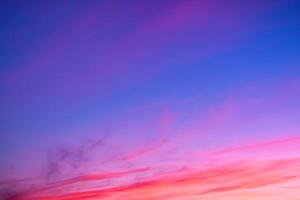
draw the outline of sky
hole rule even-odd
[[[223,0],[139,0],[40,1],[0,0],[0,198],[7,200],[67,200],[71,199],[130,200],[219,200],[266,200],[296,200],[300,195],[300,131],[300,2],[296,0],[249,0],[245,1]]]

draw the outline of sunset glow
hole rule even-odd
[[[0,200],[201,200],[300,200],[300,43],[300,1],[290,0],[266,1],[181,0],[85,1],[29,1],[13,0],[0,2],[1,37],[0,98]]]

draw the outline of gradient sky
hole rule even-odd
[[[148,200],[168,199],[172,200],[215,199],[285,199],[294,200],[299,196],[300,170],[296,169],[300,162],[300,2],[296,0],[250,0],[246,1],[222,0],[193,0],[67,1],[4,1],[0,2],[0,111],[0,187],[27,192],[19,199],[108,199]],[[28,184],[34,184],[33,191],[26,189]],[[67,188],[62,192],[59,187]],[[184,188],[180,193],[177,188]]]

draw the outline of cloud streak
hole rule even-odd
[[[205,198],[209,199],[217,195],[226,197],[229,193],[232,197],[239,198],[240,192],[246,192],[256,194],[257,190],[264,191],[261,196],[268,194],[268,191],[275,187],[286,188],[287,191],[291,189],[288,186],[300,181],[300,157],[296,156],[292,158],[275,157],[263,160],[251,159],[247,160],[237,157],[234,161],[230,161],[226,158],[213,165],[203,165],[203,160],[195,158],[195,162],[189,167],[190,162],[182,163],[180,168],[164,164],[157,161],[143,168],[133,168],[123,171],[117,171],[97,173],[87,173],[63,180],[59,180],[49,183],[41,183],[40,187],[31,180],[34,186],[30,189],[24,189],[19,198],[21,200],[45,200],[98,199],[108,200],[117,199],[147,199],[151,200],[168,199],[182,199]],[[216,154],[230,154],[235,151],[244,156],[245,151],[254,150],[258,153],[270,149],[273,151],[281,148],[283,144],[299,144],[299,137],[291,137],[248,145],[213,151],[212,153],[206,155],[212,157]],[[24,181],[20,180],[13,182],[2,182],[2,186],[8,186],[17,183],[24,185]],[[118,162],[124,162],[123,159]],[[96,185],[102,183],[102,186]],[[271,194],[268,198],[272,198]]]

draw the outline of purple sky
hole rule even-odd
[[[95,152],[90,152],[92,159],[91,163],[98,162],[134,151],[129,156],[138,156],[149,151],[155,151],[154,156],[135,163],[138,167],[142,163],[154,163],[170,154],[186,155],[190,152],[207,151],[271,140],[296,136],[300,134],[300,50],[300,6],[299,1],[286,0],[270,1],[265,0],[241,1],[206,0],[196,1],[56,1],[0,1],[0,81],[0,111],[0,176],[27,177],[43,173],[43,167],[52,149],[64,145],[74,146],[105,138],[103,150]],[[95,164],[88,164],[84,169],[103,170]],[[110,166],[106,168],[117,168],[121,166]],[[286,156],[295,152],[287,151]]]

